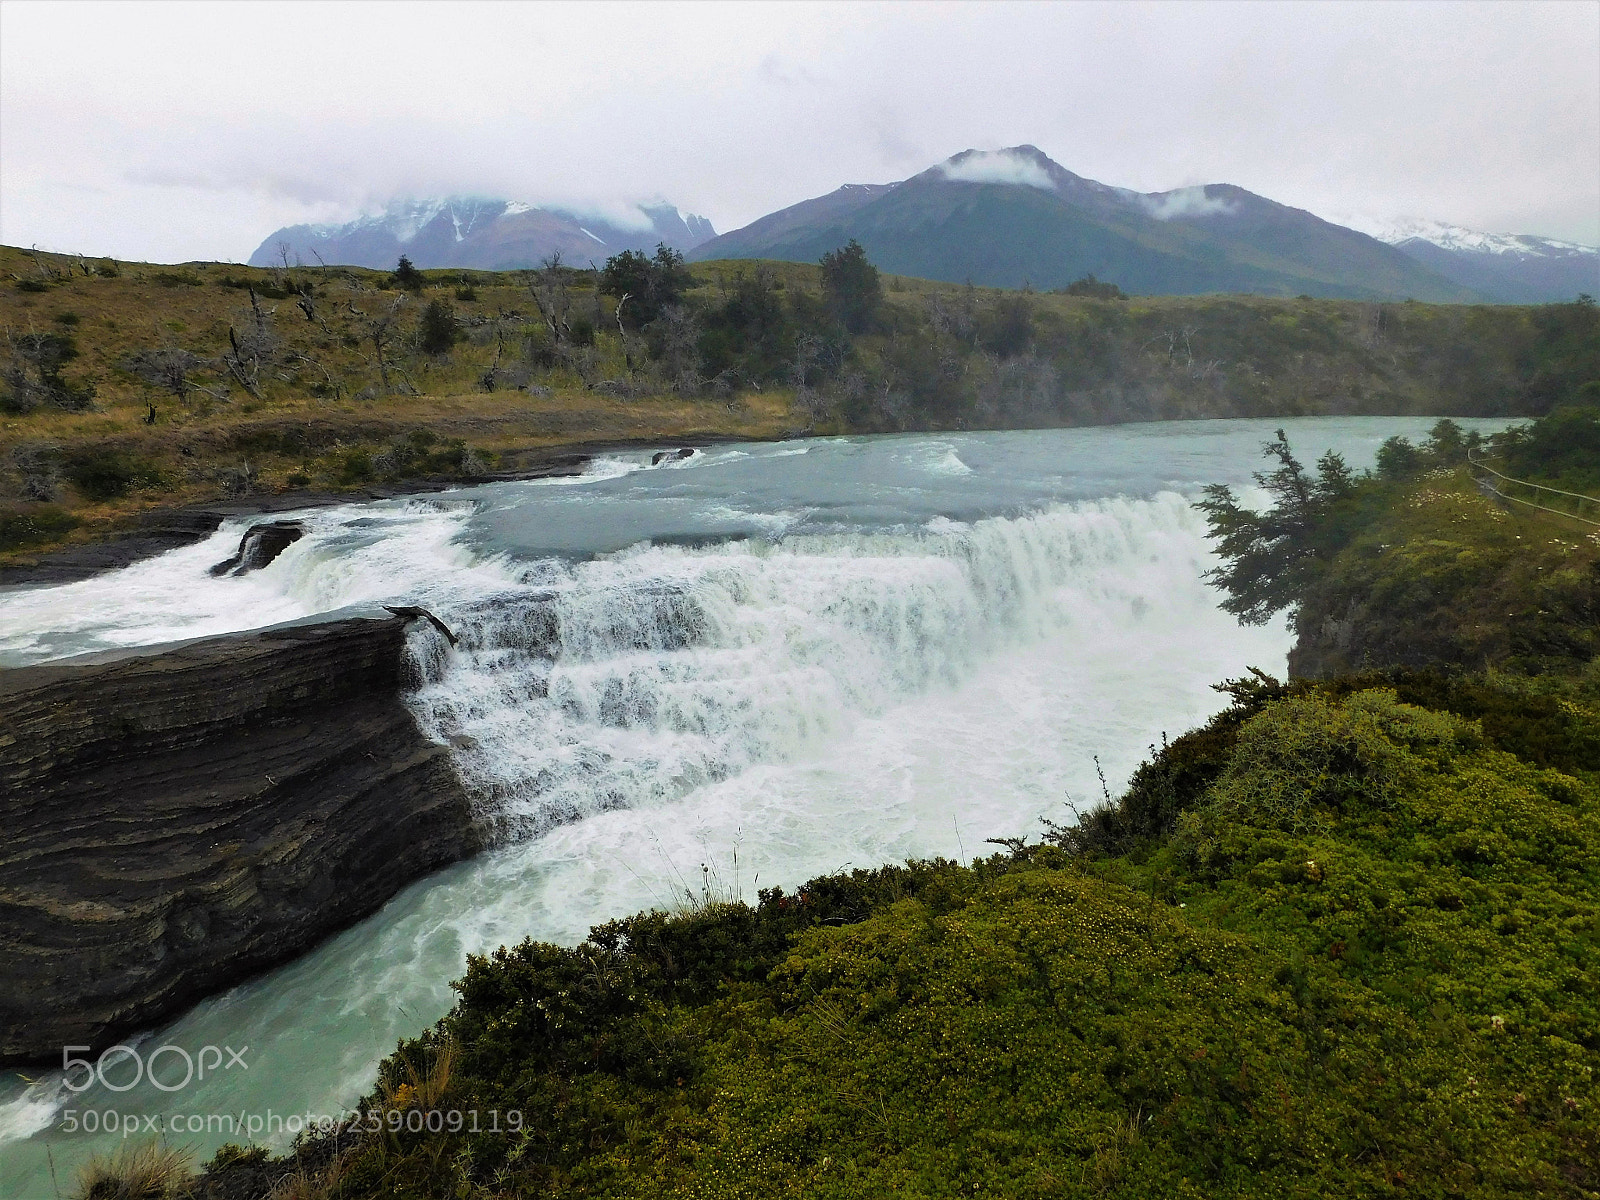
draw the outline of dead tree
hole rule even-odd
[[[128,362],[128,370],[143,381],[167,391],[182,403],[196,386],[191,378],[192,373],[203,364],[201,358],[186,350],[171,346],[158,349],[137,352]]]
[[[253,398],[260,399],[262,395],[259,379],[262,368],[275,360],[279,346],[271,319],[276,310],[263,310],[253,288],[248,288],[250,310],[242,335],[233,325],[229,326],[229,352],[223,356],[223,367]]]
[[[293,360],[306,363],[314,367],[323,375],[326,387],[331,389],[335,403],[342,399],[342,385],[320,361],[307,355],[296,352],[290,356]]]
[[[560,253],[556,252],[542,261],[540,268],[532,272],[529,288],[532,298],[557,347],[570,340],[570,327],[571,295],[562,271]]]
[[[408,297],[403,293],[395,297],[374,314],[355,307],[353,301],[349,306],[350,313],[360,324],[362,331],[362,339],[371,343],[382,389],[386,395],[391,391],[389,372],[393,364],[389,360],[388,353],[398,332],[398,317]]]

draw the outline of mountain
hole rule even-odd
[[[1411,218],[1391,221],[1352,217],[1347,223],[1401,250],[1438,274],[1504,303],[1537,303],[1572,300],[1581,293],[1600,297],[1600,248],[1533,236],[1486,233],[1442,222]]]
[[[993,152],[968,150],[900,183],[846,186],[700,244],[688,256],[696,260],[761,257],[810,262],[854,237],[879,267],[892,273],[994,286],[1058,288],[1091,273],[1136,294],[1191,294],[1215,292],[1468,302],[1486,299],[1477,289],[1442,275],[1396,246],[1230,185],[1210,185],[1146,194],[1076,176],[1034,147],[1026,145]]]
[[[268,236],[248,259],[251,266],[272,266],[286,260],[390,269],[404,253],[419,268],[462,267],[495,270],[532,267],[556,252],[574,266],[601,261],[626,249],[652,251],[661,241],[685,253],[716,235],[709,221],[663,203],[635,208],[638,219],[625,225],[600,217],[497,199],[454,197],[442,200],[394,202],[382,213],[339,225],[300,225],[283,228]]]

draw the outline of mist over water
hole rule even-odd
[[[149,1086],[69,1095],[56,1072],[33,1084],[0,1075],[0,1195],[51,1195],[47,1147],[65,1186],[74,1160],[117,1139],[61,1132],[63,1109],[112,1108],[125,1115],[338,1113],[370,1088],[377,1059],[447,1010],[466,955],[525,938],[575,943],[597,922],[697,895],[707,874],[724,894],[798,883],[818,873],[938,854],[970,859],[992,838],[1036,833],[1039,818],[1099,799],[1096,756],[1114,792],[1161,733],[1179,734],[1220,706],[1209,685],[1253,665],[1281,674],[1289,641],[1282,624],[1246,630],[1221,611],[1201,576],[1213,561],[1191,500],[1204,482],[1246,483],[1273,428],[1283,425],[1304,462],[1337,448],[1359,469],[1392,432],[1421,437],[1430,421],[1367,418],[1174,424],[1086,430],[861,438],[723,447],[652,469],[646,455],[609,460],[579,479],[505,485],[305,513],[309,533],[266,569],[240,579],[211,579],[205,569],[233,551],[245,522],[204,543],[81,584],[0,591],[0,663],[149,645],[323,615],[373,613],[382,601],[427,604],[461,637],[456,649],[419,621],[408,636],[421,684],[407,700],[424,732],[449,745],[494,849],[410,886],[378,913],[293,962],[211,999],[152,1035],[146,1046],[250,1045],[250,1069],[219,1072],[170,1094]],[[168,1139],[206,1152],[237,1134],[185,1133]]]

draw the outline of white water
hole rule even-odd
[[[166,1095],[147,1086],[71,1097],[54,1074],[31,1086],[0,1076],[0,1195],[50,1195],[47,1149],[59,1170],[109,1139],[62,1131],[67,1107],[155,1115],[338,1111],[368,1088],[379,1057],[448,1009],[464,956],[527,936],[571,944],[597,922],[699,892],[705,862],[725,890],[796,884],[820,872],[937,854],[969,858],[986,850],[984,838],[1035,833],[1039,816],[1097,799],[1096,755],[1115,789],[1159,736],[1188,728],[1219,707],[1209,684],[1253,665],[1281,673],[1289,639],[1281,624],[1246,630],[1222,613],[1200,576],[1212,562],[1201,521],[1183,496],[1199,479],[1244,479],[1272,423],[1239,422],[1226,432],[1191,427],[847,441],[728,449],[651,471],[620,463],[565,488],[528,485],[309,514],[310,533],[267,569],[239,580],[210,580],[204,569],[231,550],[240,531],[80,585],[0,593],[0,648],[18,662],[80,649],[143,645],[401,599],[431,605],[462,637],[456,650],[419,622],[410,639],[426,682],[409,701],[423,730],[455,747],[455,762],[499,848],[409,887],[378,914],[292,963],[198,1006],[146,1044],[252,1046],[252,1065]],[[1299,422],[1364,466],[1379,439],[1417,422]],[[600,554],[553,556],[528,547],[562,542],[577,527]],[[1113,482],[1059,470],[1076,448]],[[229,1136],[185,1133],[171,1139],[206,1152]]]

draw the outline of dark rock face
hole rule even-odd
[[[263,968],[286,960],[382,905],[402,886],[479,848],[470,806],[443,747],[424,740],[398,696],[405,681],[404,619],[345,621],[213,639],[149,655],[87,665],[43,665],[0,672],[0,1049],[0,1066],[59,1060],[63,1044],[103,1047]]]
[[[297,521],[277,521],[252,525],[242,537],[236,554],[210,568],[210,575],[217,576],[226,574],[241,575],[268,565],[289,546],[305,535],[305,526]]]
[[[675,461],[691,457],[694,452],[692,448],[683,447],[675,450],[665,450],[654,453],[651,460],[652,465],[658,465],[664,462]]]

